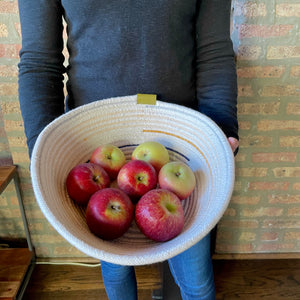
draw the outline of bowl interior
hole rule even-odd
[[[158,101],[156,105],[146,105],[136,104],[136,95],[97,101],[69,112],[49,124],[39,136],[33,151],[31,166],[32,182],[37,201],[43,213],[54,228],[68,241],[84,253],[95,258],[119,264],[132,265],[139,265],[152,263],[165,260],[185,250],[194,244],[207,234],[216,224],[222,216],[229,202],[233,187],[234,179],[234,162],[231,150],[224,135],[214,122],[205,116],[193,110],[180,106]],[[181,234],[168,242],[160,243],[154,242],[143,236],[134,223],[126,234],[122,237],[113,241],[105,241],[92,234],[87,227],[84,208],[78,206],[68,197],[65,186],[65,182],[68,172],[77,164],[88,160],[93,150],[100,144],[111,143],[121,148],[129,161],[133,149],[139,144],[149,140],[161,142],[168,150],[171,160],[179,160],[188,164],[196,174],[196,188],[190,197],[183,201],[185,216],[185,225]]]

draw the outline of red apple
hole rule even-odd
[[[151,189],[156,188],[157,184],[157,174],[154,168],[150,163],[140,160],[133,160],[126,163],[121,169],[118,174],[117,181],[119,188],[125,192],[135,202],[143,195]]]
[[[109,176],[106,172],[100,165],[92,163],[81,163],[83,164],[76,165],[68,174],[66,181],[66,185],[67,191],[71,199],[81,205],[85,205],[89,200],[92,194],[101,189],[109,186],[110,182]]]
[[[175,194],[167,190],[161,189],[156,189],[150,191],[143,196],[142,196],[136,206],[135,213],[135,219],[137,225],[145,236],[155,241],[162,242],[167,241],[177,236],[182,231],[184,224],[184,213],[181,201]]]
[[[125,155],[121,149],[111,144],[103,144],[105,145],[101,145],[94,150],[90,158],[90,162],[99,164],[99,165],[103,167],[106,172],[107,172],[111,179],[115,179],[116,178],[119,171],[126,161]]]
[[[134,150],[131,159],[134,160],[143,160],[149,162],[155,169],[157,173],[158,173],[162,166],[167,163],[169,162],[169,154],[165,146],[160,143],[153,141],[148,141],[138,145]]]
[[[196,185],[196,181],[194,173],[188,165],[182,162],[178,161],[174,161],[166,164],[162,167],[160,171],[158,176],[158,180],[160,188],[166,189],[171,191],[178,196],[180,200],[186,199],[193,191]]]
[[[132,222],[134,215],[134,207],[129,197],[125,193],[118,189],[112,188],[105,188],[93,194],[88,203],[86,214],[86,218],[87,224],[91,232],[102,239],[109,240],[115,239],[121,237],[129,228]]]

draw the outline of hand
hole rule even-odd
[[[232,137],[229,137],[228,140],[229,143],[233,152],[234,153],[238,147],[239,146],[239,142],[236,138]]]

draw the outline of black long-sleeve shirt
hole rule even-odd
[[[143,93],[157,94],[159,100],[180,104],[196,109],[212,118],[223,130],[227,136],[238,137],[238,130],[236,110],[237,87],[234,54],[230,37],[230,0],[50,0],[19,0],[19,6],[22,36],[22,48],[20,52],[19,77],[19,97],[30,154],[38,134],[47,124],[67,110],[94,101],[106,98]],[[63,43],[63,17],[67,23],[69,60],[68,68],[64,68]],[[67,88],[68,95],[65,102],[63,90],[63,75],[66,71],[68,77]]]

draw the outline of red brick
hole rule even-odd
[[[267,50],[267,56],[266,54],[267,59],[280,59],[295,58],[299,58],[300,56],[300,46],[269,46]]]
[[[257,122],[257,127],[258,131],[263,131],[282,130],[287,130],[285,131],[295,130],[299,131],[300,129],[300,121],[292,120],[262,120]]]
[[[18,130],[23,130],[23,121],[19,120],[18,121],[8,120],[4,120],[5,127],[8,129],[7,132],[12,131],[16,131],[14,130],[20,131]]]
[[[257,218],[255,217],[273,216],[281,216],[283,213],[283,208],[273,207],[259,207],[261,208],[256,208],[250,209],[248,208],[242,209],[241,214],[242,216],[247,217],[252,217]]]
[[[252,126],[250,121],[239,121],[239,129],[242,130],[250,130]]]
[[[0,23],[0,37],[8,37],[8,30],[6,24],[2,23]]]
[[[37,257],[51,257],[50,251],[49,247],[45,246],[36,245],[35,243],[35,252]]]
[[[300,203],[300,195],[291,195],[289,194],[285,195],[268,195],[269,203],[274,204],[280,203],[283,204],[289,204]]]
[[[21,37],[21,27],[20,23],[15,23],[14,25],[15,29],[18,34],[19,37]]]
[[[235,157],[235,162],[244,162],[246,160],[247,154],[245,153],[238,152],[238,153]]]
[[[11,58],[19,58],[19,52],[21,48],[21,45],[19,44],[0,44],[0,57]]]
[[[300,66],[292,66],[290,72],[291,77],[300,77]]]
[[[234,16],[244,16],[250,18],[261,16],[266,16],[267,12],[266,6],[265,3],[259,3],[251,1],[243,2],[245,1],[239,2],[240,1],[235,1],[234,4]]]
[[[259,168],[253,167],[251,168],[236,168],[236,175],[242,177],[265,177],[267,174],[268,169],[266,168]]]
[[[263,241],[274,241],[278,240],[278,233],[276,232],[264,232],[266,233],[262,233],[261,237],[259,238]]]
[[[254,232],[242,232],[239,237],[239,241],[244,242],[248,242],[255,241],[256,237],[256,233]]]
[[[290,96],[300,96],[300,90],[298,85],[281,85],[269,86],[267,85],[263,87],[262,91],[260,91],[260,96],[265,97],[271,97]]]
[[[254,249],[253,244],[249,243],[245,244],[227,244],[217,243],[216,246],[216,253],[249,253],[253,252]]]
[[[65,245],[67,246],[56,247],[54,248],[54,252],[53,250],[55,256],[60,256],[64,257],[66,256],[70,256],[70,255],[75,257],[78,256],[83,256],[83,253],[78,250],[75,248],[71,246]]]
[[[293,208],[289,208],[288,211],[287,216],[300,216],[300,207],[291,207]]]
[[[3,0],[1,1],[0,2],[0,15],[1,13],[10,14],[18,14],[18,2],[16,1]]]
[[[237,74],[239,78],[280,78],[283,74],[285,70],[285,66],[254,66],[252,67],[239,67],[237,70]]]
[[[281,168],[274,168],[273,171],[275,177],[280,178],[292,178],[290,177],[300,178],[300,167],[283,167]]]
[[[57,233],[49,234],[42,234],[32,233],[32,239],[40,243],[55,244],[60,243],[65,241],[62,236],[58,235]]]
[[[224,231],[218,231],[217,233],[217,237],[218,241],[224,241],[222,242],[226,241],[234,239],[233,238],[233,232],[229,231],[222,230]]]
[[[268,148],[272,145],[272,141],[274,139],[270,136],[241,136],[240,139],[240,148],[247,147],[245,148],[252,147]]]
[[[18,94],[18,84],[16,83],[7,83],[5,82],[1,83],[0,81],[0,96],[17,96]]]
[[[292,103],[288,103],[287,108],[286,110],[288,115],[300,115],[300,103],[294,103],[290,102]]]
[[[293,186],[293,190],[295,190],[300,191],[300,182],[298,183],[294,183]]]
[[[243,45],[238,48],[237,59],[240,60],[248,60],[252,61],[253,60],[257,60],[260,56],[262,52],[262,50],[260,46],[253,45],[249,46],[248,46]]]
[[[37,232],[43,233],[44,229],[43,223],[39,222],[35,222],[37,223],[33,223],[29,224],[29,229],[30,231],[34,231],[35,233],[39,233]]]
[[[0,65],[0,77],[17,77],[18,75],[18,69],[17,65]]]
[[[240,85],[239,83],[238,88],[238,96],[241,97],[250,97],[254,95],[252,88],[250,85]]]
[[[241,191],[242,189],[242,185],[241,181],[240,181],[237,179],[236,178],[234,185],[234,191]]]
[[[276,228],[280,229],[289,228],[300,228],[300,220],[296,219],[294,220],[290,218],[286,218],[286,216],[284,216],[280,219],[276,218],[276,219],[265,220],[263,223],[262,228]]]
[[[232,216],[230,217],[235,216],[236,216],[236,210],[233,208],[229,208],[231,207],[227,208],[225,212],[224,211],[224,216]]]
[[[218,228],[239,228],[237,229],[244,228],[258,228],[259,224],[257,220],[247,220],[243,219],[231,220],[222,219],[218,224]]]
[[[276,5],[276,15],[283,17],[300,17],[300,3],[282,3]]]
[[[300,232],[289,232],[285,233],[284,239],[287,240],[300,240]]]
[[[268,103],[242,103],[238,104],[238,114],[241,115],[257,115],[255,114],[264,115],[273,115],[278,114],[280,105],[280,102],[272,102]]]
[[[280,136],[279,140],[281,148],[282,147],[300,147],[300,140],[298,135],[296,136]]]
[[[20,112],[20,107],[19,102],[15,101],[10,102],[6,101],[8,102],[3,102],[1,105],[2,111],[4,115],[13,114],[19,114]]]
[[[249,190],[262,190],[260,191],[267,190],[272,190],[285,191],[289,189],[290,184],[291,183],[282,181],[280,182],[250,182],[249,185]]]
[[[293,250],[294,250],[295,246],[293,243],[286,243],[270,242],[266,242],[268,243],[263,243],[258,245],[255,249],[256,252],[272,253],[273,252],[287,252]]]
[[[294,25],[285,24],[275,25],[266,25],[246,24],[241,24],[239,27],[239,38],[243,39],[244,38],[258,37],[262,38],[266,38],[284,36],[288,35],[291,30],[293,29]]]
[[[284,152],[272,153],[264,152],[260,152],[258,153],[253,153],[252,156],[252,161],[256,163],[264,163],[283,162],[296,162],[297,158],[297,152]]]
[[[231,203],[235,204],[248,205],[257,205],[259,203],[260,199],[260,197],[258,196],[233,196],[231,199]]]

